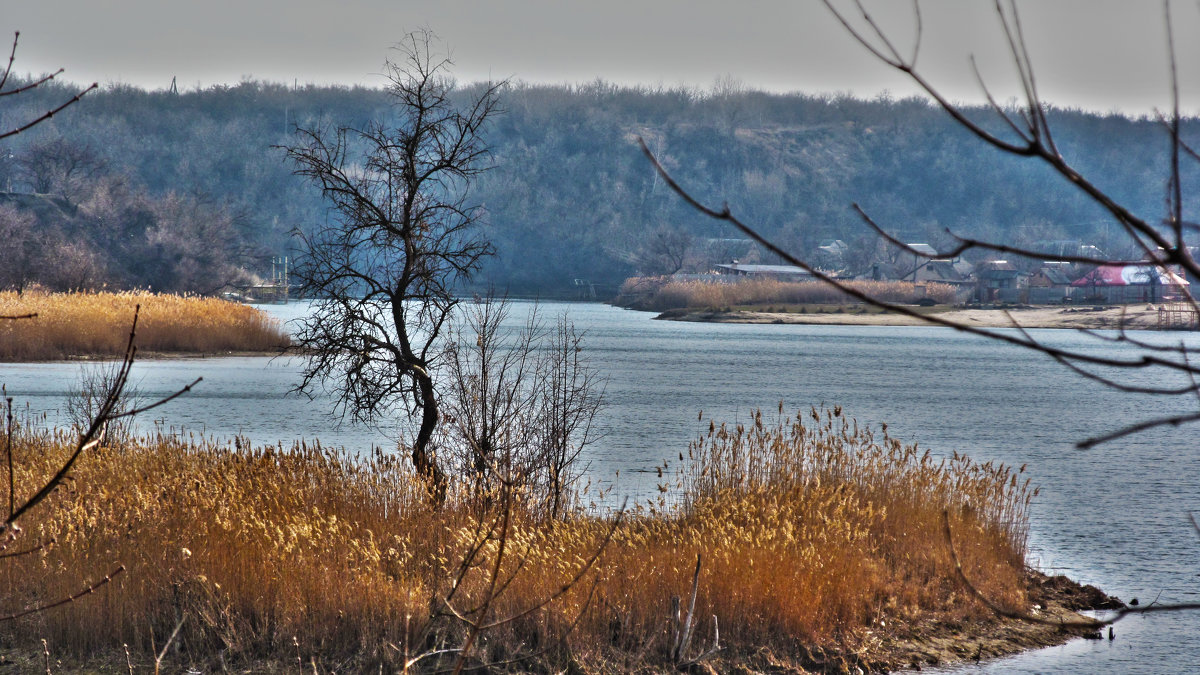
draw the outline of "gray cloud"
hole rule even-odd
[[[53,1],[8,3],[0,20],[0,31],[23,31],[16,70],[36,73],[65,67],[70,80],[130,83],[149,88],[165,88],[174,75],[184,87],[236,82],[246,77],[285,82],[374,84],[388,47],[406,31],[423,25],[434,29],[453,49],[459,78],[466,80],[511,77],[533,82],[580,82],[601,78],[619,83],[706,87],[727,74],[753,87],[779,91],[846,92],[868,97],[886,89],[898,97],[914,93],[914,87],[870,59],[814,0],[752,0],[736,3],[717,0],[533,0],[484,2],[471,0],[347,0],[340,2],[261,0],[211,0],[205,3],[165,0]],[[1141,113],[1167,104],[1166,46],[1160,5],[1129,0],[1054,0],[1020,5],[1026,33],[1045,98],[1060,105]],[[1016,94],[991,3],[975,0],[937,0],[923,3],[926,30],[921,62],[924,72],[956,100],[980,100],[966,58],[973,52],[1002,100]],[[1200,11],[1190,5],[1176,10],[1177,44],[1182,65],[1200,63]],[[871,4],[878,19],[908,50],[914,25],[908,3],[890,1]],[[1186,67],[1180,74],[1185,88],[1197,75]],[[1190,96],[1184,102],[1191,111],[1200,107],[1200,97]]]

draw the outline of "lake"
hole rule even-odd
[[[965,452],[977,460],[1024,465],[1041,491],[1031,510],[1030,563],[1048,573],[1064,573],[1129,601],[1200,602],[1200,540],[1186,516],[1200,507],[1200,452],[1192,442],[1194,427],[1156,429],[1083,452],[1072,447],[1077,440],[1133,422],[1186,409],[1189,401],[1130,395],[1103,389],[1038,354],[940,328],[711,324],[653,321],[653,315],[594,304],[546,303],[539,308],[547,320],[564,311],[585,334],[585,354],[608,381],[600,428],[604,435],[586,454],[593,479],[616,482],[614,494],[645,499],[656,493],[654,466],[677,455],[708,426],[697,415],[733,422],[748,420],[756,407],[773,413],[781,401],[788,412],[835,404],[863,424],[888,423],[891,435],[940,453]],[[193,392],[149,413],[139,424],[166,432],[227,438],[241,434],[255,443],[289,443],[302,438],[356,450],[393,446],[396,429],[363,429],[330,418],[330,400],[288,394],[298,380],[299,361],[250,357],[145,361],[136,364],[133,382],[147,397],[162,396],[202,375],[205,379]],[[1200,662],[1200,612],[1128,618],[1116,625],[1116,641],[1081,641],[958,670],[963,672],[1154,673],[1188,670]],[[20,408],[56,423],[81,366],[76,363],[0,364],[0,378]],[[1035,338],[1060,346],[1120,354],[1118,345],[1102,345],[1074,331],[1033,330]],[[1200,348],[1200,336],[1143,332],[1141,338],[1170,345],[1183,338]],[[304,305],[262,306],[283,319],[298,317]],[[1153,373],[1132,373],[1133,381],[1159,382]],[[512,313],[518,320],[531,304],[517,302]]]

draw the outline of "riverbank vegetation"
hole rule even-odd
[[[304,443],[289,450],[158,437],[100,447],[76,464],[68,489],[22,523],[29,539],[53,545],[8,561],[0,594],[5,612],[68,596],[123,565],[126,570],[83,599],[2,625],[7,644],[49,644],[56,658],[125,662],[120,645],[128,644],[135,665],[150,663],[178,625],[166,662],[203,668],[270,662],[317,669],[451,669],[474,624],[496,623],[474,639],[466,664],[506,662],[512,669],[659,670],[707,651],[719,621],[721,659],[775,658],[802,666],[899,666],[880,645],[933,620],[968,631],[972,621],[992,617],[959,586],[942,526],[946,513],[966,572],[981,591],[1005,606],[1028,610],[1024,564],[1027,506],[1034,493],[1022,471],[954,456],[944,460],[858,425],[835,408],[771,422],[758,413],[746,426],[716,425],[662,467],[661,498],[620,511],[591,504],[602,499],[588,487],[572,492],[574,506],[551,518],[533,490],[478,495],[465,481],[452,481],[443,507],[430,506],[424,481],[390,452],[361,455]],[[67,435],[18,424],[11,438],[17,485],[40,485],[73,445]],[[684,612],[699,560],[692,648],[680,655],[669,618],[672,596],[684,597]]]
[[[773,307],[789,305],[832,305],[857,304],[856,300],[833,286],[817,281],[796,282],[771,279],[743,279],[727,282],[700,280],[677,280],[666,277],[632,277],[624,282],[615,304],[635,309],[660,312],[675,309],[714,309],[751,306]],[[925,284],[897,281],[849,281],[846,286],[889,302],[906,303],[927,299],[937,304],[949,304],[955,301],[955,288],[947,284],[931,283]]]
[[[141,305],[137,342],[141,352],[203,354],[230,352],[277,352],[289,344],[288,337],[276,320],[253,307],[209,297],[171,295],[146,292],[51,293],[30,290],[22,293],[0,291],[0,316],[20,316],[36,314],[34,318],[17,321],[0,321],[0,361],[52,360],[77,357],[100,358],[118,358],[124,354],[129,339],[130,321],[137,306]]]

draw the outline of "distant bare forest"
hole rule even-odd
[[[629,274],[663,274],[703,263],[705,255],[673,256],[671,248],[702,249],[711,260],[753,254],[671,195],[639,152],[634,139],[641,135],[674,175],[710,202],[724,200],[769,238],[803,252],[837,237],[853,251],[875,250],[876,242],[849,207],[856,201],[903,240],[938,245],[945,227],[991,240],[1018,243],[1076,240],[1104,249],[1119,238],[1094,204],[1049,177],[1042,167],[995,155],[922,100],[771,94],[728,87],[719,91],[631,88],[598,82],[575,86],[508,85],[501,96],[505,111],[486,133],[495,167],[478,181],[472,197],[488,212],[484,231],[499,253],[485,263],[477,282],[547,297],[572,295],[584,279],[609,296]],[[175,94],[116,85],[92,93],[68,114],[0,145],[0,246],[7,261],[0,287],[36,282],[59,288],[113,286],[208,292],[249,272],[268,273],[272,257],[290,254],[290,232],[334,217],[276,147],[290,143],[295,126],[358,125],[393,114],[383,91],[368,88],[298,87],[250,81]],[[1064,153],[1111,195],[1153,220],[1163,211],[1168,137],[1156,121],[1054,109],[1050,115]],[[67,85],[37,88],[0,113],[16,120],[64,95]]]

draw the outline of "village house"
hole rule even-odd
[[[1028,275],[1021,272],[1006,260],[995,260],[981,263],[975,267],[976,288],[975,297],[977,301],[986,303],[995,302],[1023,302],[1021,291],[1027,286]]]
[[[1175,300],[1184,296],[1189,283],[1174,267],[1168,269],[1150,264],[1108,264],[1098,266],[1072,283],[1075,295],[1086,302],[1097,302],[1117,304],[1139,302],[1152,303]]]
[[[787,281],[810,281],[814,278],[810,273],[800,267],[789,265],[759,264],[750,264],[740,263],[736,260],[729,264],[719,264],[714,267],[717,274],[734,276]]]
[[[1031,274],[1027,283],[1028,289],[1027,302],[1035,304],[1062,303],[1071,297],[1073,277],[1072,273],[1073,267],[1071,263],[1052,261],[1047,261]]]

